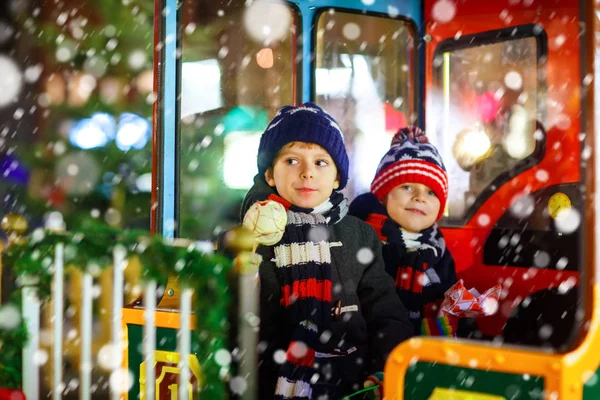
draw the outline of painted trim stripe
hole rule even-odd
[[[308,347],[305,343],[296,341],[292,341],[288,347],[286,354],[287,361],[296,366],[313,367],[315,360],[315,350]],[[298,349],[297,352],[300,353],[304,348],[304,354],[300,357],[296,357],[293,353],[292,349]]]
[[[275,247],[275,258],[277,268],[289,267],[310,262],[314,262],[320,264],[331,264],[331,257],[330,246],[328,242],[323,241],[316,243],[312,242],[294,243],[279,245]]]
[[[282,297],[280,301],[281,305],[288,307],[296,301],[311,298],[321,301],[331,302],[332,282],[328,280],[319,281],[315,278],[311,278],[306,280],[296,281],[291,285],[286,285],[282,287]]]
[[[443,190],[445,195],[447,192],[447,185],[445,186],[443,181],[439,179],[439,177],[426,171],[418,169],[404,169],[399,172],[390,175],[386,175],[384,180],[377,185],[371,187],[371,192],[375,193],[383,186],[389,181],[393,179],[402,175],[415,174],[422,175],[432,179],[439,183]]]
[[[301,381],[302,380],[294,381],[290,381],[284,377],[279,377],[277,383],[275,393],[276,396],[281,396],[285,399],[291,399],[293,398],[300,399],[304,398],[307,399],[311,398],[312,390],[309,382]]]
[[[414,168],[426,170],[439,178],[438,180],[446,192],[448,187],[448,182],[446,173],[439,167],[431,163],[423,161],[412,160],[406,161],[397,162],[388,167],[383,171],[379,173],[373,181],[371,185],[372,188],[376,186],[381,186],[380,181],[386,179],[387,176],[395,173],[395,171],[402,169]]]
[[[423,272],[419,271],[407,266],[408,267],[399,268],[396,276],[396,280],[395,284],[397,288],[403,289],[417,294],[422,292],[423,286],[422,284],[423,280]]]

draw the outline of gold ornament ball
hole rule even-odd
[[[28,228],[28,224],[26,218],[19,214],[13,213],[9,213],[2,218],[1,225],[2,230],[8,235],[15,234],[19,236],[24,235]]]
[[[256,242],[254,235],[249,231],[242,226],[238,226],[231,229],[225,234],[224,241],[225,247],[231,250],[235,253],[246,252],[251,252]]]

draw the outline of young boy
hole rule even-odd
[[[286,106],[280,109],[261,137],[258,154],[258,175],[242,206],[242,217],[256,201],[273,200],[282,204],[287,211],[288,220],[282,239],[273,246],[260,246],[257,252],[263,257],[259,268],[260,290],[260,336],[259,399],[337,399],[360,389],[369,374],[382,371],[387,355],[398,343],[412,335],[412,329],[405,309],[395,293],[393,281],[385,272],[378,238],[369,226],[355,217],[347,216],[347,201],[340,191],[347,185],[349,163],[341,130],[333,118],[312,102],[298,107]]]
[[[390,148],[381,161],[371,185],[371,191],[356,198],[350,206],[350,213],[364,220],[373,227],[383,244],[383,254],[386,270],[395,280],[397,294],[408,311],[416,333],[435,335],[454,336],[457,330],[456,319],[446,317],[436,318],[439,305],[444,298],[444,293],[457,281],[453,257],[446,248],[444,239],[436,223],[442,216],[448,193],[448,181],[446,171],[440,155],[421,129],[411,126],[400,130],[394,137]]]

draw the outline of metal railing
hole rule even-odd
[[[238,305],[237,312],[238,326],[237,339],[239,354],[243,355],[243,361],[239,365],[239,375],[244,377],[249,384],[242,398],[251,400],[256,398],[257,359],[256,348],[258,341],[258,330],[256,325],[248,322],[247,314],[258,315],[258,309],[256,276],[257,266],[247,265],[237,269]],[[37,293],[40,281],[37,276],[23,274],[19,277],[22,295],[22,316],[29,338],[23,350],[22,366],[23,390],[28,400],[40,399],[40,363],[35,359],[40,347],[40,325],[41,303]],[[65,386],[63,372],[64,337],[63,326],[63,311],[65,296],[65,243],[57,243],[53,249],[51,297],[52,307],[52,378],[51,383],[52,399],[57,400],[62,398]],[[92,371],[94,367],[92,347],[93,337],[93,274],[84,270],[81,287],[81,304],[75,305],[79,310],[80,353],[79,374],[79,399],[88,400],[92,398]],[[122,246],[116,245],[112,251],[112,284],[110,289],[112,296],[110,327],[111,373],[118,374],[123,365],[123,354],[128,344],[123,332],[122,314],[124,293],[124,271],[127,265],[127,250]],[[182,288],[179,300],[179,315],[180,323],[177,336],[177,343],[179,378],[177,400],[188,400],[192,391],[190,382],[191,376],[188,355],[192,354],[191,346],[193,331],[191,327],[193,288]],[[157,283],[154,279],[142,283],[143,287],[144,342],[142,351],[146,380],[156,377],[155,357],[157,333],[155,322],[157,307]],[[11,241],[22,240],[23,229],[2,225]],[[153,383],[145,381],[144,399],[159,399]],[[110,385],[110,398],[114,400],[122,398],[123,394],[117,387]]]

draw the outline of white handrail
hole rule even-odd
[[[63,284],[64,274],[64,243],[58,243],[55,248],[54,272],[52,288],[53,302],[53,318],[52,322],[53,330],[53,380],[52,391],[54,400],[61,400],[63,388],[62,375],[63,336],[63,322],[64,290]]]
[[[144,354],[146,375],[145,390],[145,400],[155,400],[155,359],[154,354],[156,347],[156,333],[155,320],[156,302],[157,282],[152,280],[147,283],[145,288],[144,301],[145,310],[144,313]]]
[[[88,400],[92,397],[90,392],[91,384],[92,358],[92,301],[93,279],[91,273],[85,272],[83,275],[82,290],[83,294],[82,298],[81,315],[81,353],[80,376],[80,384],[79,386],[80,400]]]
[[[183,288],[181,293],[180,304],[180,327],[178,335],[178,351],[180,356],[179,365],[179,393],[178,400],[189,400],[189,391],[188,387],[191,376],[189,365],[189,355],[191,352],[191,329],[190,325],[191,307],[193,293],[193,289],[187,288]]]
[[[118,245],[113,248],[113,285],[112,308],[111,340],[112,344],[113,355],[118,361],[114,361],[111,382],[115,383],[117,381],[116,376],[119,372],[122,366],[122,354],[123,350],[121,325],[122,321],[123,296],[124,274],[124,270],[126,262],[126,249],[122,246]],[[121,397],[121,392],[111,384],[110,393],[111,400],[119,400]]]
[[[23,392],[28,400],[38,400],[40,388],[39,381],[39,366],[36,360],[36,354],[39,350],[40,334],[40,302],[37,296],[37,290],[35,285],[40,281],[37,277],[27,275],[20,278],[23,287],[22,292],[22,314],[28,334],[28,340],[23,349],[22,354],[23,359],[22,364],[22,370]]]

